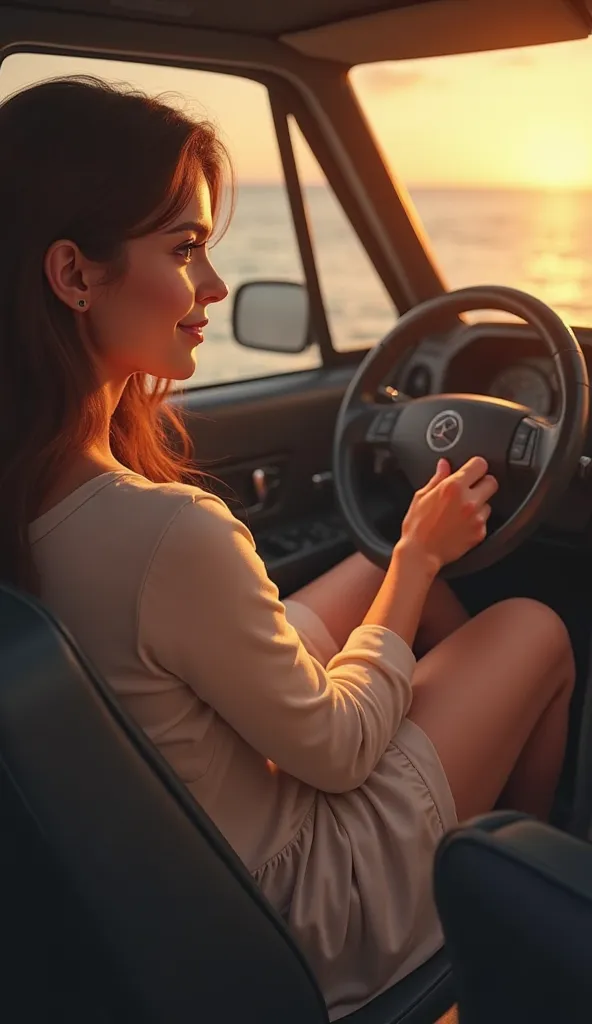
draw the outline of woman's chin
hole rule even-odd
[[[142,366],[138,366],[137,371],[155,379],[178,381],[184,381],[190,379],[195,372],[197,363],[197,355],[196,348],[191,349],[187,348],[183,353],[176,353],[176,357],[150,363],[147,359]]]
[[[195,372],[197,365],[197,361],[198,360],[194,359],[189,367],[182,373],[178,373],[173,379],[178,381],[182,381],[187,380],[191,378]]]
[[[168,368],[170,370],[166,375],[168,379],[179,381],[189,380],[195,372],[197,363],[196,354],[196,350],[192,350],[190,354],[188,354],[182,359],[178,360]]]

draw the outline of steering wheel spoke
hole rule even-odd
[[[387,405],[368,400],[361,400],[351,407],[343,426],[344,438],[349,445],[367,445],[388,448],[398,418],[406,402],[402,398]]]
[[[554,423],[533,417],[525,417],[520,421],[513,435],[508,454],[508,465],[511,469],[529,472],[537,476],[545,470],[554,451],[557,443],[558,427]]]

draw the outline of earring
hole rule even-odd
[[[79,299],[77,304],[79,308],[84,309],[82,308],[86,308],[87,304],[86,300],[84,299]]]

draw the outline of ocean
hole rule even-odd
[[[528,291],[544,300],[574,326],[592,325],[592,193],[453,189],[417,189],[410,192],[425,233],[430,253],[449,288],[480,284],[506,284]],[[212,248],[211,258],[230,288],[229,300],[209,309],[210,323],[194,377],[183,386],[195,387],[319,366],[318,350],[312,348],[298,355],[268,353],[242,348],[233,340],[231,323],[232,295],[238,285],[250,279],[304,280],[284,187],[250,185],[239,188],[234,218],[225,236]],[[311,232],[334,345],[341,349],[368,347],[381,338],[395,323],[397,313],[332,193],[323,185],[305,188]]]

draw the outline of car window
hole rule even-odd
[[[152,95],[162,95],[198,117],[206,117],[217,125],[231,154],[236,175],[237,192],[235,213],[231,224],[223,238],[212,247],[210,258],[229,287],[229,297],[223,304],[210,306],[206,343],[200,349],[195,376],[181,385],[185,388],[223,383],[318,367],[322,363],[318,346],[314,345],[297,354],[268,352],[242,347],[234,339],[232,328],[232,303],[237,287],[248,281],[276,279],[305,283],[271,114],[267,89],[259,83],[226,74],[141,64],[52,55],[18,53],[7,57],[0,68],[0,98],[19,88],[53,76],[84,73],[112,81],[128,83]]]
[[[308,220],[320,284],[333,345],[338,350],[366,349],[377,343],[394,325],[397,315],[393,302],[344,211],[331,189],[323,172],[295,121],[290,118],[290,133],[308,215]]]
[[[592,38],[506,51],[459,55],[363,66],[350,72],[351,83],[395,176],[402,180],[411,194],[445,280],[452,287],[480,284],[504,284],[521,288],[542,298],[573,325],[592,325],[592,262],[589,255],[592,236],[592,127],[589,116],[589,98],[592,88]]]

